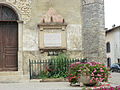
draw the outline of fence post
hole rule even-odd
[[[29,68],[30,78],[31,80],[31,63],[29,58]]]

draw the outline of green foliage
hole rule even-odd
[[[45,71],[40,71],[40,73],[36,75],[37,74],[33,73],[32,78],[33,79],[37,79],[35,78],[39,79],[43,78],[42,79],[44,78],[48,78],[48,73]]]
[[[32,62],[31,66],[32,66],[33,69],[33,66],[38,66],[39,68],[35,68],[36,71],[38,69],[39,70],[39,74],[40,75],[36,74],[38,72],[34,71],[32,72],[36,72],[34,73],[32,73],[32,78],[66,78],[68,75],[69,70],[70,66],[71,63],[80,62],[86,62],[86,59],[82,60],[84,59],[69,59],[68,55],[64,53],[62,53],[57,56],[52,57],[50,60],[44,61]],[[31,70],[33,70],[32,68]],[[32,65],[33,64],[35,65]]]
[[[49,72],[48,75],[49,77],[58,78],[62,77],[66,77],[66,73],[68,70],[69,62],[68,64],[69,60],[68,62],[68,56],[64,53],[62,53],[57,56],[51,58],[51,60],[49,60],[48,71]]]
[[[86,87],[83,87],[82,90],[86,90]]]
[[[62,53],[58,54],[58,56],[55,56],[50,59],[57,60],[68,59],[68,55],[65,53]]]
[[[40,79],[43,78],[41,79],[48,78],[48,76],[47,72],[43,71],[42,72],[41,70],[40,75],[39,74],[36,78]]]

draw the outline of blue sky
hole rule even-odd
[[[120,0],[104,0],[105,6],[105,27],[107,28],[111,28],[114,23],[115,25],[118,26],[120,25]]]

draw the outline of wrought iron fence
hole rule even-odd
[[[42,78],[40,79],[45,78],[53,78],[66,77],[66,73],[70,70],[69,69],[70,64],[77,62],[87,62],[87,60],[85,59],[68,59],[70,60],[66,59],[58,60],[51,59],[49,60],[29,60],[29,65],[30,75],[30,79],[37,79]]]

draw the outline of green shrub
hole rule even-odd
[[[48,71],[49,71],[48,76],[51,77],[55,78],[66,77],[66,72],[68,71],[69,63],[68,56],[64,53],[62,53],[57,56],[51,58],[51,60],[49,60]]]

